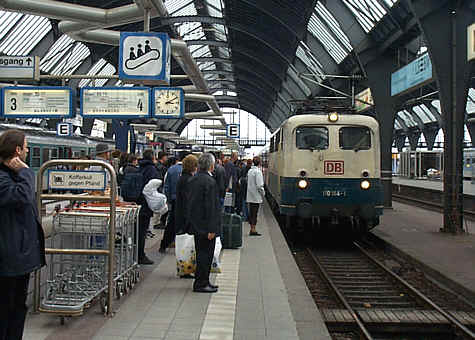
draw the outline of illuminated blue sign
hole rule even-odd
[[[433,78],[433,73],[431,61],[429,55],[426,53],[400,69],[391,75],[391,95],[394,96],[422,85],[432,80]]]

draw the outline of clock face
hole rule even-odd
[[[183,90],[178,88],[174,89],[161,89],[157,88],[155,91],[155,115],[173,118],[177,118],[181,117],[182,112]]]

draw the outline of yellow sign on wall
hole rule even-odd
[[[470,25],[467,30],[467,53],[468,61],[472,61],[475,60],[475,23],[471,25]]]
[[[367,88],[361,92],[356,95],[355,96],[355,108],[357,112],[365,111],[375,104],[374,103],[372,95],[370,88]]]

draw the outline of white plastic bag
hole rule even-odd
[[[234,206],[234,196],[232,192],[226,192],[224,202],[224,206],[226,207],[230,207]]]
[[[177,268],[177,275],[180,276],[192,274],[196,271],[196,253],[195,249],[194,236],[189,234],[181,234],[175,236],[175,249]]]
[[[149,207],[152,211],[161,215],[165,214],[168,210],[167,201],[166,196],[163,194],[158,192],[158,188],[162,185],[162,181],[158,179],[151,179],[145,186],[142,193],[146,199],[147,203]]]
[[[219,235],[216,239],[215,247],[212,265],[211,268],[211,272],[214,273],[220,273],[222,272],[221,268],[220,259],[220,253],[222,248],[222,244]]]

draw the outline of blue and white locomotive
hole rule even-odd
[[[289,226],[295,226],[296,219],[303,220],[311,218],[321,225],[348,225],[358,231],[366,231],[379,224],[379,217],[382,213],[382,186],[380,182],[380,139],[378,122],[374,118],[362,115],[330,113],[331,114],[306,114],[293,116],[284,121],[271,137],[270,147],[262,153],[264,176],[271,203],[282,215],[286,215]]]

